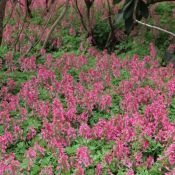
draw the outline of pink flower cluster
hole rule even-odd
[[[92,48],[88,50],[88,54],[77,56],[73,54],[64,54],[59,58],[53,59],[52,55],[48,55],[43,51],[44,64],[36,65],[35,57],[27,58],[20,61],[20,69],[27,72],[35,70],[37,75],[25,82],[20,84],[20,90],[15,95],[13,92],[17,85],[13,79],[8,79],[6,84],[2,85],[0,96],[0,123],[3,127],[4,131],[0,136],[0,174],[8,172],[17,172],[26,171],[30,172],[38,159],[42,159],[46,154],[48,150],[52,156],[57,158],[57,167],[54,169],[63,173],[70,172],[77,174],[85,174],[86,170],[92,166],[96,174],[99,175],[107,168],[108,174],[111,174],[110,164],[115,163],[116,168],[126,168],[126,174],[133,174],[138,167],[145,167],[148,171],[157,161],[160,165],[160,173],[165,165],[167,173],[171,172],[175,163],[175,148],[174,144],[175,138],[175,124],[168,121],[168,110],[175,93],[175,84],[174,71],[171,66],[161,68],[154,58],[156,53],[151,44],[151,56],[145,56],[143,60],[139,60],[138,56],[134,55],[132,59],[121,60],[113,54],[110,55],[105,51],[101,53]],[[101,162],[94,162],[94,155],[90,149],[88,143],[79,144],[75,152],[70,155],[65,151],[74,145],[78,140],[85,140],[93,142],[103,141],[105,145],[113,143],[110,149],[103,153]],[[13,153],[8,152],[10,145],[25,141],[26,142],[34,141],[36,139],[40,139],[27,149],[24,156],[28,163],[24,170]],[[151,140],[162,145],[162,152],[156,157],[151,153],[147,154],[151,144]],[[33,118],[40,123],[39,129],[31,125],[24,129],[24,123]],[[40,174],[54,174],[53,166],[48,165],[41,170]],[[82,69],[88,65],[88,56],[93,57],[95,62],[94,66],[86,70]],[[122,72],[127,72],[128,78],[122,80]],[[115,96],[120,97],[120,102],[116,102]],[[95,123],[89,122],[96,117]],[[108,119],[104,119],[104,115],[108,115]],[[77,76],[70,73],[78,72]],[[10,56],[7,65],[11,62]],[[117,108],[119,112],[112,111]]]

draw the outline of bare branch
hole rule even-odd
[[[65,8],[60,15],[56,20],[52,26],[47,36],[46,37],[45,42],[44,40],[43,48],[46,48],[46,46],[51,35],[57,25],[64,17],[68,9],[69,4],[69,0],[67,0],[65,4]]]
[[[111,39],[114,35],[114,28],[112,20],[112,14],[109,0],[107,0],[108,10],[108,19],[109,25],[111,30],[108,36],[107,43],[106,41],[105,48],[107,48],[111,41],[110,42]]]
[[[165,29],[163,29],[159,27],[145,23],[140,21],[136,19],[135,20],[137,23],[145,26],[153,29],[156,29],[163,32],[168,34],[174,37],[175,37],[175,33],[169,31]]]
[[[35,48],[36,45],[39,44],[43,35],[44,34],[49,22],[50,22],[52,15],[50,15],[47,21],[41,34],[39,38],[36,42],[32,44],[28,50],[23,56],[23,57],[29,53],[33,48]]]
[[[136,12],[137,8],[138,0],[136,0],[135,3],[133,17],[134,21],[139,24],[147,27],[150,28],[158,30],[168,34],[174,37],[175,37],[175,33],[169,31],[165,29],[161,28],[157,26],[152,25],[142,22],[138,20],[137,20],[136,16]],[[155,1],[157,2],[160,1],[158,2],[163,2],[166,0],[157,0],[159,1]],[[170,0],[173,1],[175,0]]]
[[[87,31],[87,28],[83,18],[83,16],[78,6],[78,4],[77,0],[73,0],[75,1],[76,9],[77,10],[80,17],[81,22],[85,30]]]

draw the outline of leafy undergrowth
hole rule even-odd
[[[61,174],[65,175],[74,174],[82,175],[87,174],[105,175],[109,174],[130,175],[136,174],[141,175],[156,175],[167,174],[172,175],[175,171],[175,139],[174,106],[175,82],[174,71],[171,65],[161,68],[155,58],[155,49],[151,43],[150,54],[141,59],[136,54],[131,58],[120,59],[114,54],[109,55],[105,52],[99,52],[93,48],[89,48],[87,53],[81,54],[63,54],[56,58],[49,54],[43,53],[41,57],[43,64],[38,63],[34,56],[17,61],[18,64],[4,64],[0,73],[1,82],[0,89],[0,174],[50,174]]]

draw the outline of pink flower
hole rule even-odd
[[[76,111],[76,108],[72,107],[73,108],[69,108],[69,109],[66,113],[66,117],[68,121],[72,121],[76,120],[76,113],[75,115]]]
[[[16,83],[13,79],[9,78],[8,77],[7,85],[11,91],[12,90],[15,88],[16,84]]]
[[[79,129],[79,135],[87,139],[90,139],[91,137],[91,131],[90,127],[86,124],[82,124]]]
[[[93,134],[95,138],[102,139],[104,136],[104,131],[107,123],[106,120],[100,119],[97,124],[96,123],[92,129],[92,134]]]
[[[114,77],[117,77],[115,78],[120,77],[120,72],[121,64],[119,58],[118,58],[113,54],[111,55],[112,63],[112,70]]]
[[[77,118],[79,122],[87,122],[89,117],[87,113],[88,112],[84,112],[79,116],[77,117],[79,118]]]
[[[125,174],[128,175],[135,175],[134,171],[131,169]]]
[[[41,175],[45,175],[45,174],[49,175],[53,175],[53,171],[52,166],[46,166],[48,167],[43,167],[40,173],[38,174]]]
[[[104,110],[109,107],[111,107],[112,103],[112,99],[110,95],[103,95],[102,98],[99,103],[100,103],[100,106],[102,110]]]
[[[34,147],[36,151],[37,150],[38,151],[43,155],[45,154],[45,149],[39,145],[37,144],[39,143],[35,143]]]
[[[156,49],[153,43],[150,43],[150,54],[152,58],[155,58],[156,54]]]
[[[84,170],[81,166],[78,166],[77,171],[74,175],[85,175]]]
[[[114,155],[117,159],[121,160],[126,156],[129,154],[129,150],[123,141],[120,140],[116,142],[116,146],[115,144],[113,150],[114,148]]]
[[[46,118],[48,115],[50,111],[50,106],[49,102],[46,102],[46,103],[43,101],[38,101],[37,105],[36,106],[36,110],[39,116],[42,117]]]
[[[106,153],[108,154],[105,154],[104,159],[107,164],[110,164],[112,162],[113,158],[111,154],[110,153]]]
[[[35,150],[32,149],[34,148],[30,148],[25,152],[27,153],[25,153],[27,158],[31,160],[35,159],[36,158],[36,154]]]
[[[173,165],[175,165],[175,144],[171,144],[167,149],[165,153],[165,156],[167,156],[170,164]]]
[[[99,163],[98,163],[95,169],[95,175],[102,175],[102,165]]]
[[[147,168],[149,168],[150,169],[154,162],[154,160],[152,156],[149,156],[146,161],[147,163]]]
[[[90,44],[92,44],[93,40],[93,37],[91,36],[90,35],[87,39],[87,43]]]
[[[52,63],[52,59],[53,59],[51,54],[48,54],[46,58],[45,66],[48,68],[50,68]]]
[[[21,108],[21,116],[22,120],[25,120],[27,116],[27,110],[25,108]]]
[[[40,53],[41,55],[45,55],[46,51],[44,48],[41,48]]]
[[[68,171],[70,168],[70,166],[68,160],[68,156],[63,153],[61,154],[60,155],[58,161],[57,171],[58,170],[60,170],[64,172]]]
[[[73,36],[74,34],[75,36],[76,32],[74,28],[72,26],[69,30],[69,34]]]
[[[105,80],[106,82],[106,86],[110,86],[111,84],[110,83],[111,79],[109,74],[108,73]]]
[[[173,79],[169,81],[168,80],[167,86],[168,94],[170,97],[174,95],[175,93],[175,78]]]
[[[83,164],[86,168],[87,167],[91,165],[92,161],[90,157],[88,148],[84,146],[80,147],[79,147],[76,152],[76,157],[79,165]]]
[[[144,140],[143,145],[143,149],[147,149],[149,146],[149,141],[148,140]]]
[[[142,157],[142,152],[138,152],[135,157],[136,162],[140,162]]]
[[[6,55],[6,59],[5,60],[6,62],[5,63],[7,68],[10,69],[12,68],[13,64],[13,56],[12,52],[8,52]]]
[[[59,120],[64,120],[64,110],[62,105],[58,98],[56,98],[53,100],[52,107],[52,111],[54,120],[58,119]]]
[[[29,126],[29,130],[28,133],[26,137],[27,140],[31,140],[36,134],[36,130],[31,126],[30,128]]]
[[[21,70],[25,72],[29,71],[36,70],[36,57],[34,56],[29,57],[31,58],[20,58],[19,61],[21,68]]]
[[[15,157],[14,153],[8,153],[10,154],[6,154],[3,158],[3,156],[1,157],[2,159],[0,161],[0,174],[12,174],[16,173],[14,174],[19,174],[21,169],[20,164],[20,162],[16,160],[15,161]]]
[[[67,136],[70,138],[75,139],[76,137],[76,130],[74,128],[70,127],[67,129]]]

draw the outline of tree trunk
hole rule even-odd
[[[0,3],[0,46],[2,42],[3,32],[3,21],[5,14],[5,9],[7,1],[8,0],[1,0]]]
[[[32,13],[30,7],[30,6],[32,2],[32,0],[27,0],[25,1],[26,5],[25,3],[26,7],[26,12],[28,17],[31,18],[32,18]]]

